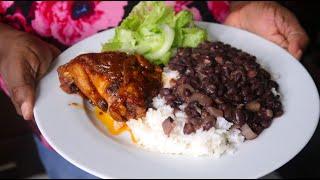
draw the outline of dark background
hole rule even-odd
[[[313,1],[286,1],[282,2],[279,2],[288,8],[293,11],[300,21],[301,25],[305,28],[310,38],[310,43],[302,59],[302,63],[309,72],[313,78],[319,91],[320,87],[320,3]],[[293,159],[285,165],[278,170],[279,174],[284,178],[307,177],[320,177],[320,154],[319,156],[320,148],[320,128],[318,124],[315,134],[305,148]],[[308,123],[308,119],[301,119],[307,123]]]
[[[20,178],[27,177],[44,172],[43,168],[39,160],[31,132],[28,127],[27,123],[20,117],[15,114],[15,110],[10,101],[1,91],[0,94],[0,178],[10,177],[13,178]],[[310,38],[310,44],[306,50],[301,62],[306,68],[312,76],[319,91],[320,85],[320,3],[301,1],[281,1],[280,3],[294,12],[307,32]],[[295,158],[279,169],[277,171],[280,176],[284,178],[311,177],[320,177],[320,155],[318,154],[320,151],[320,129],[319,125],[314,135],[308,144]],[[308,119],[303,120],[308,124]]]

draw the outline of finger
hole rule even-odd
[[[281,7],[281,9],[276,12],[276,24],[281,34],[287,39],[288,43],[288,49],[287,47],[288,52],[298,59],[301,57],[303,51],[306,47],[309,41],[308,37],[306,33],[299,23],[297,19],[292,13],[285,9],[285,8]]]
[[[275,43],[285,49],[287,49],[289,44],[287,40],[284,36],[280,34],[275,34],[277,35],[273,35],[268,38],[269,40]]]
[[[50,52],[49,56],[47,53],[47,56],[45,60],[43,61],[41,60],[40,68],[37,76],[37,80],[40,80],[47,72],[50,67],[50,66],[55,58],[62,52],[57,48],[54,46],[50,44],[47,44],[47,48],[48,47]]]
[[[30,120],[34,119],[33,113],[34,101],[35,103],[34,87],[31,85],[24,85],[22,86],[16,87],[12,89],[13,94],[12,98],[15,103],[15,105],[18,114],[22,115],[25,120]]]
[[[246,20],[242,18],[240,18],[240,12],[233,12],[227,17],[224,23],[226,25],[227,25],[239,28],[246,30],[248,30],[261,36],[275,43],[285,49],[289,48],[288,47],[288,42],[286,38],[281,34],[277,33],[271,34],[266,34],[266,32],[262,31],[262,32],[258,30],[258,31],[254,28],[247,28],[252,26],[244,21]],[[267,33],[269,33],[268,31]]]
[[[16,110],[16,112],[18,115],[22,116],[21,108],[13,99],[11,95],[11,100]]]
[[[307,45],[309,40],[307,34],[303,32],[292,32],[292,33],[288,35],[288,41],[289,43],[288,50],[295,58],[300,59],[302,55],[303,50],[304,50]]]
[[[55,57],[60,54],[60,50],[55,47],[54,46],[42,41],[37,39],[35,42],[37,43],[34,43],[30,44],[30,52],[32,52],[32,54],[27,57],[27,58],[31,65],[34,62],[38,62],[39,67],[36,69],[35,69],[37,72],[36,79],[38,80],[42,78],[46,73]]]
[[[9,84],[8,84],[11,97],[12,100],[16,108],[18,114],[22,115],[26,120],[31,120],[33,117],[33,108],[35,100],[35,84],[34,79],[35,73],[32,69],[28,62],[25,60],[21,60],[14,66],[10,66],[14,68],[14,69],[8,76],[8,80]]]
[[[52,55],[53,55],[53,59],[57,57],[59,55],[60,55],[61,52],[60,49],[59,49],[53,45],[49,44],[48,44],[51,49]]]

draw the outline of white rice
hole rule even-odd
[[[212,128],[208,131],[204,131],[200,129],[195,133],[188,135],[183,134],[183,129],[187,116],[183,111],[179,111],[174,114],[173,112],[173,108],[167,105],[165,99],[158,96],[153,99],[153,105],[156,109],[149,108],[145,117],[138,119],[132,119],[127,122],[135,137],[138,145],[150,151],[171,154],[180,154],[194,156],[208,156],[219,157],[225,153],[234,153],[238,145],[242,143],[244,139],[239,130],[235,129],[230,129],[233,124],[227,121],[222,117],[218,117],[215,127]],[[171,87],[170,80],[179,78],[179,73],[165,68],[163,75],[163,81],[164,87]],[[163,121],[169,117],[172,118],[176,124],[175,128],[171,131],[170,136],[165,135],[162,126]],[[181,105],[181,109],[183,110],[185,105]]]
[[[272,88],[271,91],[275,97],[276,96],[278,95],[281,96],[281,94],[274,88]]]
[[[171,70],[167,67],[164,67],[163,71],[162,76],[163,87],[165,88],[169,88],[173,85],[169,82],[172,80],[176,80],[180,78],[180,75],[178,71]]]

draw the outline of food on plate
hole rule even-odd
[[[159,95],[153,99],[153,108],[149,108],[147,111],[146,116],[138,119],[130,119],[127,124],[134,136],[137,145],[149,151],[170,154],[177,154],[193,156],[208,156],[219,157],[223,154],[228,153],[234,153],[237,148],[244,140],[244,138],[241,134],[240,130],[232,128],[233,123],[228,122],[222,117],[218,117],[213,127],[208,130],[198,129],[195,133],[189,134],[184,134],[184,128],[188,118],[182,106],[180,110],[176,110],[169,105],[167,103],[165,99]]]
[[[271,125],[273,119],[282,115],[283,111],[278,90],[278,85],[275,81],[271,80],[271,75],[256,62],[256,58],[242,51],[220,42],[205,42],[194,48],[179,48],[176,54],[169,62],[168,66],[164,68],[162,77],[163,85],[158,96],[153,99],[153,108],[149,108],[145,117],[129,120],[127,123],[134,135],[138,145],[148,150],[173,154],[186,154],[196,156],[219,156],[225,153],[233,152],[245,139],[250,140],[254,139],[265,129]]]
[[[157,152],[173,154],[183,154],[195,156],[214,156],[218,157],[223,154],[234,152],[243,141],[254,139],[271,125],[273,119],[283,114],[282,104],[280,100],[279,87],[268,72],[257,63],[256,57],[221,42],[210,42],[206,40],[206,31],[194,25],[192,14],[186,10],[175,14],[172,8],[167,6],[162,2],[140,2],[116,30],[114,38],[103,45],[103,53],[92,53],[80,55],[58,69],[61,88],[68,93],[77,93],[89,100],[95,107],[95,113],[113,136],[129,130],[133,142],[143,148]]]
[[[129,53],[137,53],[142,55],[155,64],[167,64],[170,58],[174,54],[177,47],[195,47],[207,38],[207,34],[205,30],[194,25],[192,12],[186,11],[181,11],[176,15],[172,7],[166,6],[164,2],[147,1],[141,2],[136,6],[133,9],[126,19],[122,22],[120,26],[115,29],[115,37],[103,45],[103,51],[121,51]]]
[[[105,130],[110,134],[114,136],[119,135],[120,135],[123,133],[128,132],[130,133],[131,141],[136,144],[136,140],[131,130],[127,125],[125,122],[115,121],[110,115],[110,114],[103,111],[97,107],[94,107],[93,112],[95,116],[98,120],[103,125],[104,129],[101,130]]]
[[[72,60],[68,63],[58,68],[59,77],[61,84],[61,88],[66,92],[71,94],[78,93],[90,100],[90,102],[104,111],[109,113],[116,121],[125,121],[131,118],[138,118],[144,116],[149,102],[151,102],[152,97],[156,96],[161,85],[161,68],[151,64],[140,55],[129,55],[125,53],[117,52],[107,52],[103,53],[92,53],[80,55]]]
[[[186,104],[185,111],[188,117],[188,121],[184,128],[186,134],[190,134],[201,128],[207,130],[213,127],[217,117],[224,117],[236,127],[242,129],[242,132],[246,139],[251,139],[255,137],[271,124],[273,118],[281,116],[283,112],[279,94],[274,94],[273,91],[277,91],[279,86],[276,82],[271,79],[271,75],[257,63],[255,57],[221,42],[206,42],[201,44],[196,48],[180,48],[176,56],[171,59],[168,66],[171,70],[175,70],[179,72],[180,78],[175,80],[172,88],[164,88],[160,90],[160,95],[165,98],[171,107],[179,109],[179,105]]]

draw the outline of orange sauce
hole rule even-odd
[[[100,122],[107,128],[108,132],[112,135],[119,135],[127,131],[129,132],[132,142],[135,143],[137,142],[131,130],[127,125],[126,123],[122,122],[118,122],[116,121],[111,117],[109,113],[106,113],[100,110],[99,108],[95,107],[94,106],[94,111],[95,115]]]

